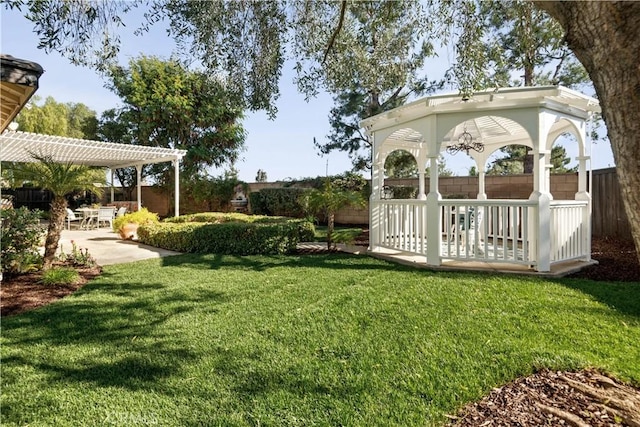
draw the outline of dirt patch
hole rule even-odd
[[[5,316],[14,315],[46,305],[73,293],[84,285],[90,280],[101,274],[101,267],[95,266],[93,267],[77,267],[76,269],[80,275],[79,279],[76,283],[64,285],[45,285],[41,283],[42,273],[40,272],[4,277],[0,289],[0,316]]]
[[[640,264],[636,255],[635,247],[632,240],[624,240],[609,238],[593,238],[592,243],[592,258],[598,261],[598,265],[594,265],[586,268],[581,271],[570,276],[589,279],[597,281],[611,281],[634,282],[640,282]]]

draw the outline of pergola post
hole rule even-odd
[[[137,211],[141,210],[142,206],[141,195],[141,179],[142,165],[138,164],[134,167],[136,167],[137,185]]]
[[[180,215],[179,198],[180,200],[179,194],[180,190],[179,181],[179,173],[180,159],[176,158],[172,163],[173,163],[175,173],[174,192],[174,216],[177,217]]]
[[[111,168],[109,168],[110,176],[110,202],[113,204],[115,200],[114,187],[114,170]]]

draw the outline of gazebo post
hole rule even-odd
[[[485,180],[486,174],[484,170],[479,170],[478,173],[478,193],[476,197],[477,200],[487,200],[486,189],[486,185]]]
[[[537,242],[535,250],[537,265],[536,270],[543,272],[550,271],[551,255],[551,245],[550,208],[551,196],[545,183],[548,183],[547,176],[546,159],[549,152],[546,150],[537,148],[532,153],[534,157],[534,188],[529,200],[535,201],[537,213],[533,225]],[[541,137],[534,141],[535,147],[540,147]]]
[[[584,236],[584,244],[586,248],[591,248],[591,226],[592,204],[592,198],[587,188],[587,165],[586,167],[587,160],[591,160],[589,156],[579,156],[577,159],[579,164],[578,181],[578,191],[575,195],[575,200],[580,200],[587,201],[588,206],[587,210],[583,210],[582,221],[585,229]],[[591,252],[590,250],[585,253],[585,261],[591,261]]]
[[[380,238],[380,231],[381,209],[378,202],[381,200],[381,192],[383,189],[384,178],[383,173],[384,168],[382,163],[378,160],[372,163],[372,170],[371,189],[369,214],[370,234],[369,238],[370,238],[369,250],[374,251],[379,250]],[[374,152],[374,159],[379,158],[379,153]]]
[[[429,156],[430,180],[429,193],[426,197],[426,218],[428,218],[426,227],[427,237],[426,264],[434,266],[440,266],[441,229],[440,222],[441,222],[439,204],[441,196],[438,190],[438,175],[437,158],[438,154],[435,149]]]

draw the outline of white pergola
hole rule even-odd
[[[51,157],[54,162],[69,163],[107,168],[111,174],[111,180],[113,184],[113,171],[120,168],[135,167],[137,172],[137,197],[138,209],[141,209],[141,173],[143,165],[166,162],[170,162],[174,165],[175,177],[175,216],[179,216],[179,164],[186,151],[184,150],[96,141],[7,130],[0,135],[0,160],[4,162],[34,162],[33,154]],[[112,184],[111,189],[111,202],[115,198]]]
[[[463,99],[458,93],[427,97],[364,120],[360,124],[373,141],[370,250],[375,251],[390,249],[426,256],[426,264],[438,266],[445,260],[496,262],[528,265],[539,271],[548,271],[552,263],[576,259],[590,260],[590,237],[591,199],[587,187],[587,164],[590,148],[588,144],[586,126],[591,114],[601,111],[597,100],[564,87],[551,86],[547,87],[503,88],[477,93],[470,99]],[[497,150],[508,145],[523,145],[529,147],[534,158],[534,187],[528,201],[488,200],[485,191],[485,169],[490,156]],[[468,151],[479,171],[477,200],[443,200],[438,190],[437,159],[441,152],[458,143],[464,132],[485,147],[482,152]],[[550,191],[550,155],[552,146],[558,137],[567,133],[575,136],[578,146],[579,186],[574,202],[554,201]],[[415,157],[419,173],[419,188],[416,201],[384,200],[384,163],[389,154],[398,149],[407,151]],[[465,243],[473,239],[475,250],[457,245],[457,237],[452,235],[451,210],[482,213],[483,221],[476,230],[466,231]],[[425,188],[425,166],[430,168],[428,194]]]

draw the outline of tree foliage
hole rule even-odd
[[[245,133],[239,121],[242,117],[242,110],[231,102],[224,83],[201,72],[188,70],[176,60],[165,61],[154,57],[141,57],[130,60],[128,68],[117,66],[110,69],[110,87],[123,101],[123,107],[117,110],[109,110],[102,115],[99,134],[104,138],[126,143],[180,149],[188,151],[181,162],[181,171],[188,180],[205,173],[208,167],[216,167],[235,162],[243,148]],[[171,176],[171,165],[164,163],[148,166],[145,170],[145,175],[151,175],[160,183],[167,182]],[[135,182],[134,171],[127,171],[121,180],[124,185]]]
[[[453,1],[459,7],[441,12],[451,15],[456,23],[463,24],[456,45],[457,61],[447,73],[449,80],[455,82],[463,94],[470,97],[475,91],[489,87],[548,85],[562,85],[577,89],[590,83],[587,73],[570,50],[564,38],[564,30],[548,13],[535,7],[530,1],[518,0],[495,0],[479,2],[465,0]],[[505,156],[495,160],[488,168],[489,174],[533,173],[533,158],[525,146],[508,146],[501,149]],[[562,150],[556,149],[552,155],[553,174],[564,170],[557,163],[568,164],[569,158],[557,159]]]
[[[59,0],[42,1],[38,0],[1,0],[6,8],[17,9],[23,12],[25,17],[34,23],[34,31],[39,37],[39,47],[47,52],[56,51],[60,53],[76,65],[90,66],[103,71],[114,63],[120,46],[120,38],[117,30],[124,25],[122,17],[136,7],[147,2],[143,0],[79,0],[75,1]]]
[[[323,155],[335,150],[347,152],[353,162],[354,170],[363,170],[370,167],[371,143],[368,137],[361,132],[359,123],[362,119],[394,108],[402,104],[411,96],[420,95],[433,88],[434,83],[428,81],[423,70],[426,58],[433,55],[433,48],[428,39],[430,32],[428,16],[422,3],[414,0],[405,0],[400,2],[377,1],[365,2],[353,2],[317,1],[296,3],[294,18],[294,54],[298,61],[296,65],[297,75],[296,81],[300,91],[308,97],[315,96],[321,88],[334,95],[334,105],[329,116],[331,131],[325,142],[315,142],[316,146]]]
[[[562,27],[546,12],[536,7],[532,2],[524,0],[493,0],[478,2],[474,0],[445,0],[437,3],[436,10],[440,21],[449,27],[448,40],[452,40],[455,50],[456,60],[447,73],[448,80],[457,86],[463,95],[471,97],[474,92],[491,87],[547,85],[563,85],[574,89],[589,83],[589,78],[584,68],[577,60],[567,45]]]
[[[359,191],[349,190],[343,188],[344,183],[333,182],[329,179],[326,179],[322,189],[313,189],[305,193],[301,198],[300,204],[305,207],[305,211],[311,213],[322,212],[327,219],[328,226],[327,237],[327,246],[329,250],[334,246],[333,235],[335,227],[335,215],[338,210],[347,206],[359,206],[361,207],[366,205],[366,200]]]
[[[531,166],[527,166],[527,163],[532,160],[531,155],[527,154],[530,149],[528,147],[520,145],[511,145],[502,150],[505,155],[494,160],[487,167],[486,173],[490,175],[503,175],[531,173],[526,170],[531,170]],[[554,145],[551,150],[550,161],[551,168],[550,173],[554,174],[576,172],[578,167],[567,168],[571,160],[567,155],[566,149],[560,145]]]
[[[417,178],[419,169],[415,158],[408,152],[404,150],[395,150],[387,156],[384,166],[385,177],[390,178]],[[453,172],[447,168],[445,159],[443,155],[438,156],[438,176],[452,176]],[[430,167],[426,167],[424,171],[426,176],[429,176]]]
[[[164,5],[158,1],[156,5],[156,13],[162,13],[163,9],[168,14],[171,31],[178,41],[192,57],[198,58],[206,68],[212,69],[221,74],[229,83],[229,94],[236,102],[251,110],[265,110],[273,116],[276,112],[275,102],[279,95],[279,82],[285,55],[285,47],[289,28],[285,1],[203,1],[173,0]]]
[[[21,110],[16,120],[21,131],[50,135],[89,139],[95,139],[97,122],[96,113],[84,104],[80,103],[62,103],[58,102],[52,97],[48,97],[41,103],[41,98],[34,96],[25,108]]]

